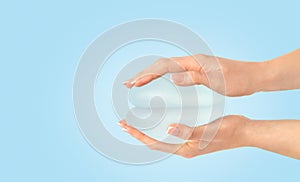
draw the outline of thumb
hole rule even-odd
[[[174,83],[175,84],[179,86],[189,86],[197,84],[201,84],[202,77],[200,73],[195,71],[186,71],[188,72],[173,73],[171,77],[171,78]]]
[[[201,137],[204,131],[206,125],[204,125],[196,127],[190,127],[186,125],[178,124],[170,124],[167,130],[168,135],[169,134],[175,136],[182,139],[189,140],[199,140]]]

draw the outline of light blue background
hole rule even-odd
[[[0,48],[1,110],[0,145],[0,181],[164,181],[299,181],[300,173],[300,165],[299,161],[257,149],[247,148],[219,152],[187,160],[174,156],[155,164],[143,166],[130,166],[114,162],[102,156],[92,149],[82,137],[73,114],[72,99],[72,86],[74,74],[81,55],[90,42],[101,33],[113,26],[133,19],[148,18],[163,18],[184,24],[205,39],[216,55],[242,60],[263,61],[299,48],[300,39],[299,8],[300,4],[296,1],[261,1],[257,0],[247,1],[186,1],[179,3],[172,1],[130,1],[126,2],[110,1],[12,1],[0,2]],[[256,119],[300,119],[300,90],[284,92],[261,93],[248,97],[229,99],[227,103],[226,112],[241,114]]]

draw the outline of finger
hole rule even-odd
[[[216,136],[219,131],[219,130],[221,127],[223,119],[223,117],[217,119],[210,123],[206,125],[206,126],[203,131],[203,133],[200,139],[203,142],[200,142],[199,149],[203,150],[204,149],[209,145]]]
[[[158,141],[148,136],[131,126],[127,124],[125,120],[123,120],[119,123],[122,125],[120,125],[124,131],[128,132],[131,135],[143,143],[147,145],[154,144],[158,142]]]
[[[197,84],[202,84],[207,85],[207,80],[205,74],[202,73],[202,72],[190,71],[186,71],[188,72],[174,73],[171,76],[172,82],[179,86],[189,86]]]
[[[182,148],[181,147],[181,144],[172,144],[161,142],[157,140],[152,138],[141,132],[135,128],[127,124],[125,120],[123,120],[119,122],[121,127],[132,136],[149,147],[150,149],[155,150],[162,151],[162,152],[178,154],[179,156],[179,152],[178,149]]]
[[[188,125],[178,124],[172,124],[168,127],[167,132],[168,134],[187,140],[200,140],[201,137],[203,133],[206,126],[206,125],[195,127],[195,128],[187,126]]]
[[[132,78],[124,82],[124,85],[130,88],[134,86],[142,86],[148,83],[157,78],[158,78],[167,73],[181,72],[186,71],[185,66],[186,63],[183,64],[183,61],[176,61],[180,59],[176,58],[162,58],[157,61],[147,68],[142,71]]]

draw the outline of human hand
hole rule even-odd
[[[300,66],[300,48],[292,52],[274,59],[264,62],[247,62],[235,61],[223,58],[219,58],[211,56],[199,55],[159,60],[152,65],[124,83],[129,88],[136,86],[142,86],[167,73],[172,73],[172,78],[175,84],[182,86],[186,86],[198,84],[202,84],[222,94],[229,96],[237,96],[248,95],[260,91],[270,91],[296,89],[300,89],[300,79],[299,74]],[[165,152],[178,154],[187,158],[216,151],[245,146],[250,146],[259,148],[295,158],[300,159],[300,120],[269,120],[253,121],[247,118],[240,116],[227,116],[205,125],[192,128],[187,126],[174,124],[168,131],[169,133],[188,140],[185,144],[169,144],[158,141],[144,134],[128,124],[123,119],[120,123],[120,126],[131,135],[148,146],[149,148]],[[201,137],[205,129],[213,128],[214,123],[219,127],[218,131],[211,141],[202,140]],[[210,143],[204,149],[200,147],[200,143]],[[224,81],[219,77],[213,75],[223,75]],[[174,126],[178,126],[179,130],[174,129]],[[219,64],[216,66],[216,59]],[[196,61],[193,57],[197,57]]]
[[[122,128],[132,136],[146,145],[151,149],[169,153],[173,153],[184,157],[189,158],[205,154],[222,150],[240,147],[248,145],[248,138],[247,126],[250,120],[246,117],[235,115],[231,115],[216,120],[208,124],[200,126],[193,128],[185,125],[179,124],[171,124],[167,130],[168,134],[187,140],[187,142],[183,144],[171,144],[162,142],[152,138],[146,135],[132,126],[128,125],[125,120],[120,121],[119,124]],[[204,129],[215,128],[211,125],[219,126],[216,136],[211,139],[211,141],[201,140],[201,138],[204,132],[211,132]],[[200,146],[201,142],[208,145],[202,149]]]
[[[235,61],[228,59],[198,54],[198,55],[182,57],[164,58],[158,60],[153,64],[139,73],[135,76],[124,83],[124,85],[130,88],[134,86],[140,87],[167,73],[172,73],[172,79],[175,84],[179,86],[187,86],[199,84],[202,84],[224,95],[231,96],[237,96],[248,95],[258,91],[261,86],[263,76],[259,72],[263,73],[264,63]]]
[[[216,120],[208,124],[193,128],[185,125],[177,124],[171,124],[167,130],[168,134],[187,140],[185,144],[171,144],[158,141],[148,136],[131,126],[127,124],[125,120],[120,121],[119,124],[123,130],[127,132],[132,136],[146,145],[151,149],[169,153],[173,153],[187,158],[191,158],[196,156],[223,150],[247,146],[252,147],[256,147],[300,160],[300,120],[261,120],[259,121],[251,120],[245,117],[237,115],[230,115]],[[214,134],[217,126],[218,126],[216,135],[214,136],[208,141],[202,138],[204,132],[211,132]]]

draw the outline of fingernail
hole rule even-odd
[[[129,83],[132,84],[130,85],[134,85],[137,81],[135,80]]]
[[[129,81],[125,81],[121,83],[124,85],[127,85],[125,84],[129,83]]]
[[[180,129],[177,127],[170,126],[167,130],[167,133],[172,135],[176,135],[175,136],[179,135]]]
[[[122,124],[120,122],[116,123],[120,126],[122,126]]]
[[[173,82],[180,83],[184,82],[184,76],[179,74],[173,74],[171,78],[172,78]]]
[[[128,129],[124,128],[121,129],[125,132],[128,132]]]
[[[126,86],[129,85],[129,86],[133,86],[136,82],[136,80],[132,81],[131,82],[129,81],[124,81],[122,84]]]

